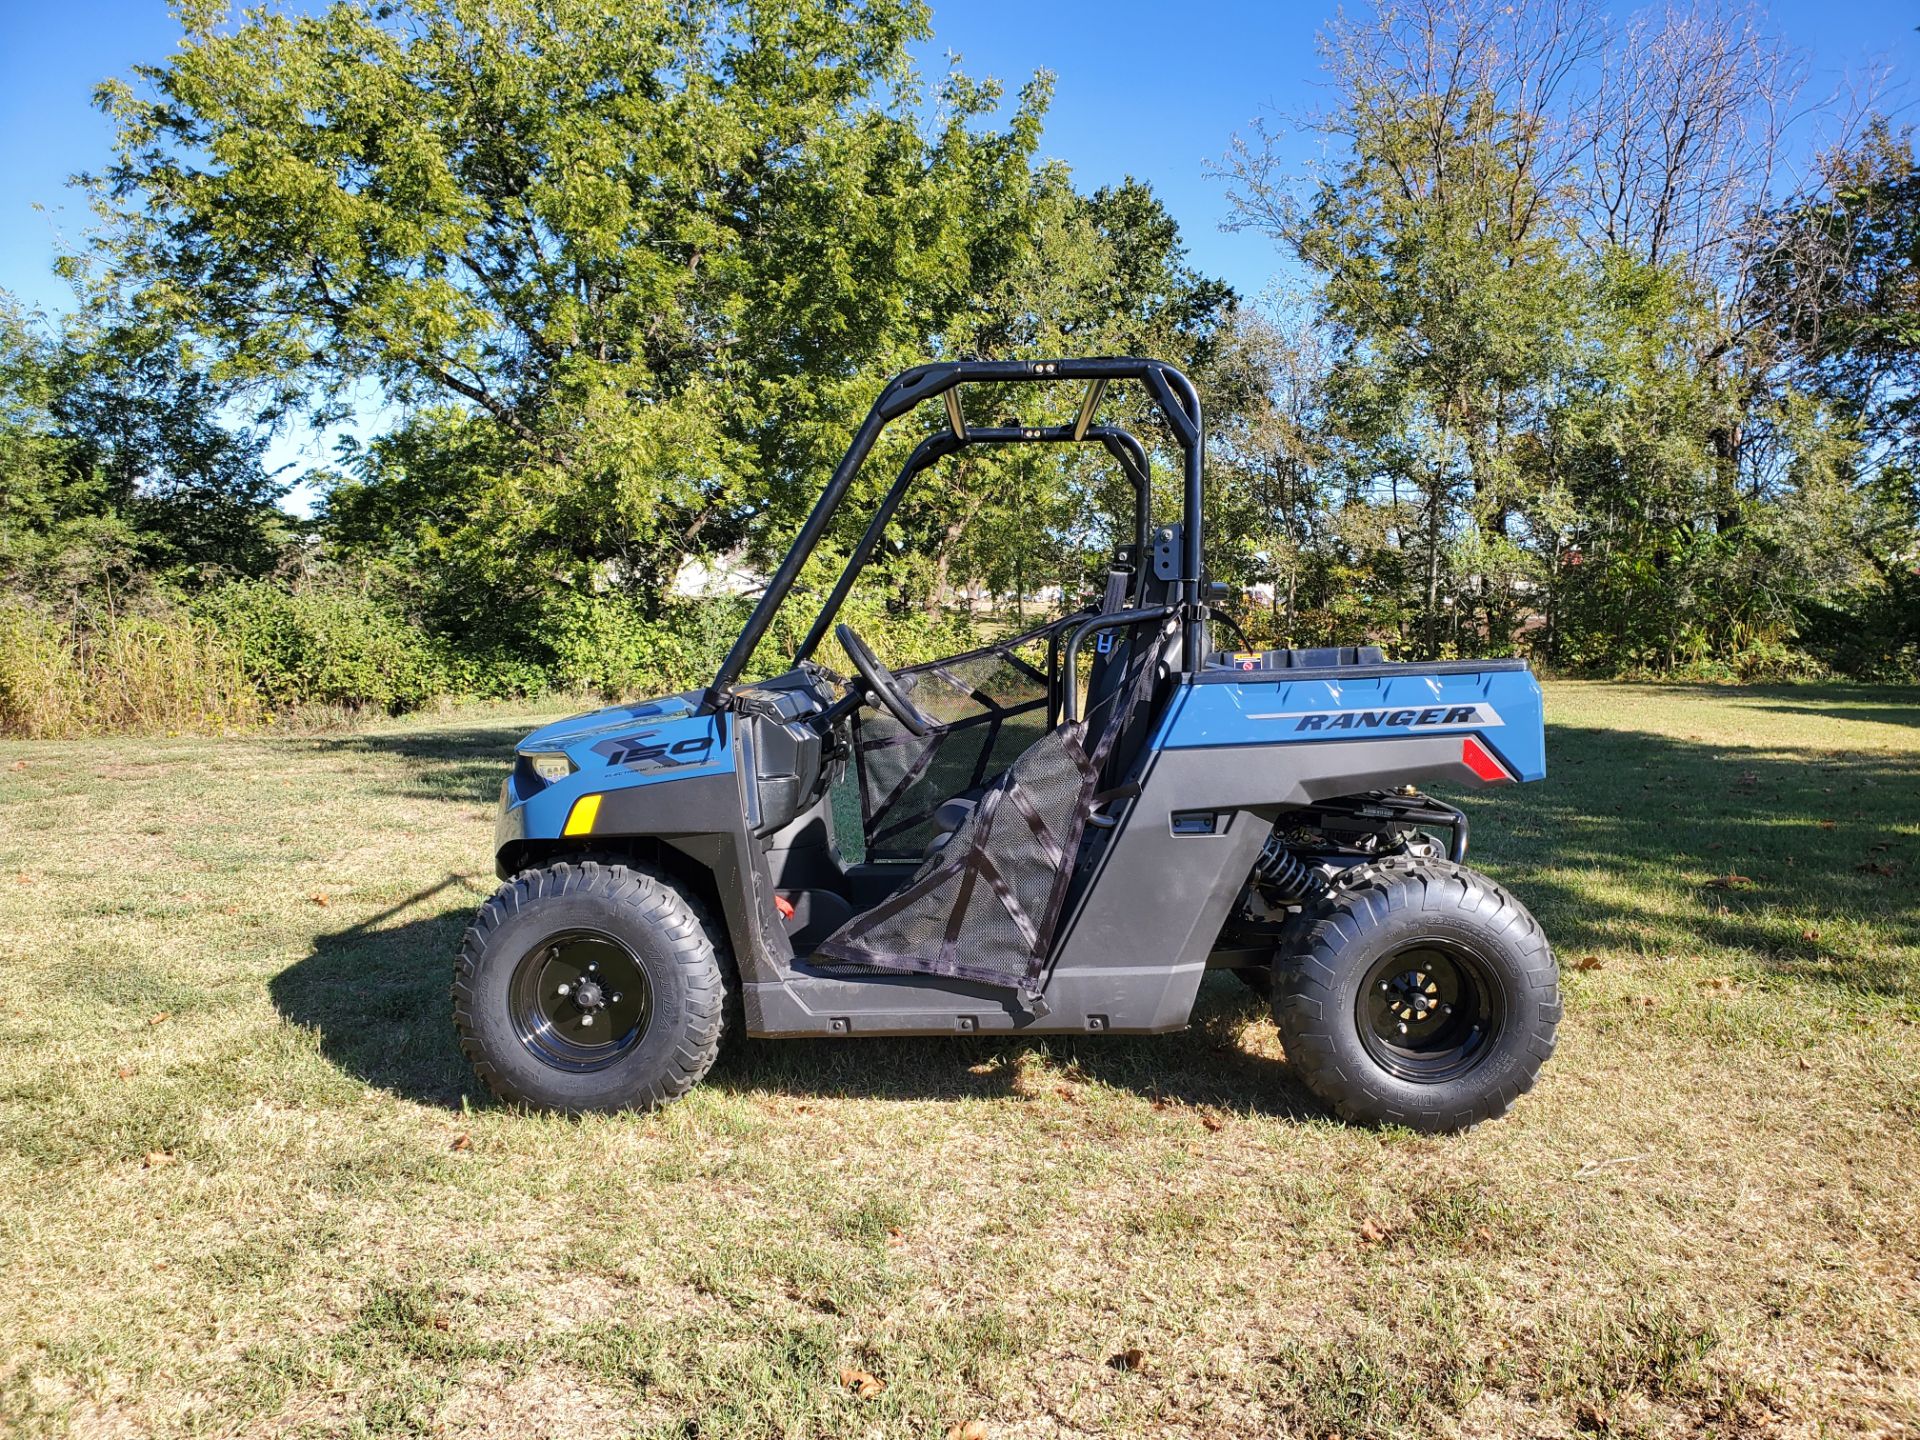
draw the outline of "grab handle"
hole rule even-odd
[[[1120,628],[1169,617],[1177,613],[1177,606],[1162,606],[1145,609],[1134,609],[1095,616],[1075,629],[1066,647],[1061,675],[1065,688],[1062,722],[1071,725],[1079,721],[1077,666],[1077,651],[1083,640],[1094,631]]]

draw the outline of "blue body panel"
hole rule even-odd
[[[1328,743],[1452,734],[1473,735],[1500,759],[1518,781],[1545,778],[1543,703],[1536,679],[1526,669],[1438,672],[1410,664],[1404,673],[1297,679],[1258,670],[1179,686],[1154,733],[1152,749],[1164,750]],[[517,767],[504,786],[496,841],[559,839],[578,798],[735,770],[734,726],[723,716],[698,713],[691,696],[676,696],[635,705],[618,706],[556,722],[527,735],[516,748],[521,753],[566,753],[577,769],[563,780],[542,785]]]
[[[634,705],[618,706],[555,722],[529,734],[515,747],[520,754],[565,753],[577,768],[567,778],[549,784],[529,783],[519,766],[506,782],[496,830],[498,840],[560,838],[574,803],[585,794],[603,794],[697,776],[733,772],[736,762],[731,725],[721,716],[697,713],[690,697],[677,696]]]
[[[1321,743],[1455,733],[1475,735],[1521,781],[1543,780],[1546,775],[1542,695],[1536,679],[1524,669],[1437,673],[1409,664],[1406,674],[1380,674],[1341,678],[1288,679],[1283,672],[1249,672],[1226,681],[1186,685],[1176,693],[1154,736],[1154,749]]]

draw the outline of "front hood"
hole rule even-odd
[[[496,851],[514,841],[552,839],[570,833],[566,828],[575,805],[583,799],[700,776],[732,772],[735,763],[726,716],[702,710],[694,693],[645,702],[616,706],[554,722],[525,736],[515,748],[520,756],[561,753],[572,761],[572,773],[550,783],[543,781],[524,758],[516,763],[503,789],[496,827]],[[603,833],[589,822],[588,833]]]
[[[611,707],[555,721],[528,734],[515,748],[522,753],[564,751],[571,753],[576,746],[590,747],[595,740],[631,732],[635,727],[681,719],[695,713],[699,691],[659,699]]]

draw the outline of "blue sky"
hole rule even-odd
[[[1309,108],[1321,99],[1314,38],[1333,5],[1202,1],[1171,5],[1130,0],[951,0],[935,4],[935,39],[922,58],[929,74],[943,69],[943,52],[958,51],[969,73],[999,76],[1012,90],[1038,66],[1053,70],[1059,78],[1044,149],[1070,165],[1088,188],[1132,174],[1151,182],[1183,227],[1195,264],[1253,294],[1268,286],[1279,267],[1270,244],[1259,236],[1221,232],[1226,196],[1204,169],[1256,115]],[[64,185],[67,175],[105,163],[110,129],[88,100],[95,83],[170,52],[178,31],[163,0],[0,0],[0,285],[33,306],[64,308],[68,294],[49,268],[57,238],[78,239],[88,225],[86,206]],[[1788,0],[1768,7],[1774,25],[1815,64],[1808,94],[1824,93],[1848,74],[1877,64],[1892,68],[1896,105],[1913,103],[1909,77],[1920,60],[1920,3],[1885,0]],[[325,458],[312,438],[299,437],[275,447],[280,459],[316,463]]]

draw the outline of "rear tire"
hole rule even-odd
[[[462,1048],[486,1088],[503,1101],[572,1113],[654,1108],[690,1090],[714,1064],[728,1016],[727,967],[719,934],[695,898],[668,877],[623,865],[584,861],[559,863],[513,876],[482,906],[462,940],[453,983],[454,1019]]]
[[[1350,871],[1330,893],[1305,908],[1289,929],[1276,962],[1275,1014],[1287,1058],[1307,1087],[1348,1121],[1447,1133],[1502,1115],[1532,1084],[1554,1048],[1561,1011],[1557,965],[1542,930],[1518,900],[1480,873],[1442,860],[1395,858]]]

